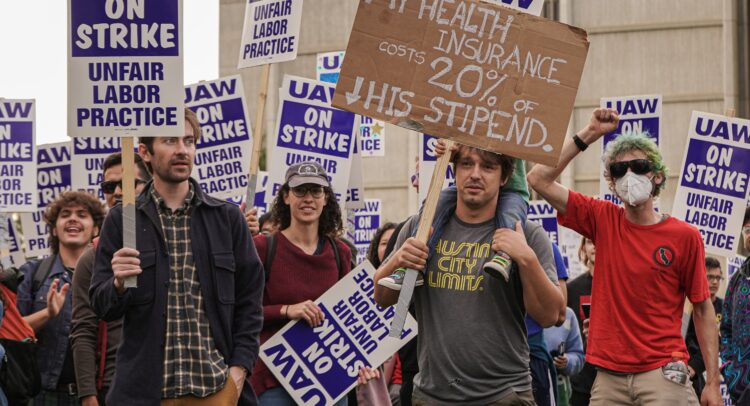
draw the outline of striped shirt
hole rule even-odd
[[[151,192],[158,209],[160,222],[169,252],[170,274],[166,321],[162,398],[172,398],[190,395],[198,397],[206,397],[219,391],[223,387],[228,375],[228,368],[223,358],[216,348],[205,311],[198,273],[193,260],[189,226],[191,212],[194,207],[194,191],[191,183],[189,192],[182,207],[173,211],[167,207],[162,197],[152,187]]]

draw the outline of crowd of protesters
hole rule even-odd
[[[376,269],[374,298],[382,308],[396,304],[406,272],[419,272],[411,311],[420,327],[418,336],[382,365],[360,368],[356,388],[335,405],[665,405],[720,405],[722,376],[735,405],[750,405],[750,266],[747,260],[728,281],[723,301],[718,290],[726,275],[716,259],[705,256],[701,236],[694,227],[654,208],[654,200],[666,186],[666,167],[654,142],[643,134],[622,135],[609,143],[603,157],[604,175],[623,205],[587,197],[555,181],[577,154],[617,127],[619,116],[613,109],[596,109],[584,129],[566,140],[558,167],[535,165],[526,177],[523,161],[461,145],[449,152],[455,171],[455,185],[441,192],[427,243],[415,238],[421,213],[377,229],[366,256]],[[124,162],[118,153],[104,160],[101,186],[107,206],[88,193],[71,191],[60,194],[46,209],[51,255],[2,272],[0,291],[0,353],[31,354],[12,386],[0,387],[0,404],[67,405],[294,405],[294,400],[259,357],[259,347],[292,319],[316,328],[326,317],[314,301],[356,267],[351,246],[343,237],[342,214],[325,169],[315,161],[291,165],[267,216],[208,196],[190,176],[201,130],[194,112],[185,110],[185,136],[141,138],[135,162]],[[557,210],[559,222],[582,235],[578,254],[586,272],[570,281],[562,255],[538,223],[526,219],[530,186]],[[124,165],[135,165],[135,247],[123,247],[122,173]],[[750,250],[750,208],[746,210],[740,233],[745,247]],[[682,316],[686,298],[693,309],[686,336],[682,334]],[[495,257],[505,255],[511,262],[505,273],[495,271]]]

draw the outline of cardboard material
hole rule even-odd
[[[417,131],[449,139],[468,145],[550,165],[557,164],[588,50],[587,34],[584,30],[510,9],[474,0],[458,0],[454,3],[439,1],[396,1],[360,1],[333,102],[334,106]]]

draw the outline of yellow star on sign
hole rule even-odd
[[[384,127],[381,126],[379,122],[375,122],[375,124],[371,127],[373,135],[374,134],[380,134]]]

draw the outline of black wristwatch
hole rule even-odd
[[[574,134],[572,138],[573,138],[574,142],[579,149],[579,150],[583,152],[584,151],[588,148],[588,144],[587,144],[576,134]]]

